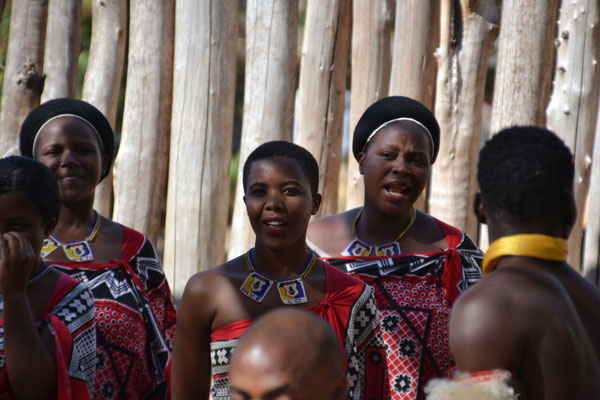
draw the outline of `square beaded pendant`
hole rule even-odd
[[[279,293],[281,299],[283,303],[287,305],[291,305],[307,303],[308,301],[305,288],[302,281],[302,278],[298,277],[293,279],[282,281],[278,281],[277,286]]]
[[[248,297],[256,302],[261,303],[267,294],[274,282],[272,280],[256,271],[253,271],[248,275],[240,288],[241,293]]]

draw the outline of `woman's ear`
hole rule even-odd
[[[103,154],[101,160],[101,175],[104,175],[104,173],[107,173],[108,163],[108,156],[105,154]]]
[[[360,152],[359,154],[358,152],[357,160],[359,164],[359,171],[361,175],[364,174],[364,164],[366,157],[366,153],[364,152]]]
[[[56,226],[57,224],[57,219],[53,217],[51,218],[49,218],[45,225],[44,230],[44,237],[47,238],[51,233]]]
[[[310,214],[315,215],[318,211],[322,202],[322,196],[321,194],[317,194],[313,196],[313,207]]]
[[[486,224],[487,224],[487,219],[485,213],[485,209],[483,205],[480,191],[475,194],[473,205],[473,209],[477,219],[479,223]]]

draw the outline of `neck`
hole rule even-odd
[[[254,251],[251,254],[255,269],[267,275],[271,278],[277,280],[299,276],[303,270],[310,257],[310,253],[304,241],[301,246],[297,245],[280,251],[271,249],[258,243],[255,243]]]
[[[488,228],[489,242],[492,243],[499,238],[521,234],[541,234],[564,239],[568,239],[570,228],[556,222],[549,218],[548,221],[531,221],[515,223],[516,222],[508,222],[505,220],[490,220],[488,223]]]
[[[398,236],[410,222],[411,216],[411,208],[408,209],[397,215],[390,216],[381,212],[377,209],[365,203],[362,214],[359,219],[356,228],[356,233],[359,238],[366,241],[371,244],[379,244],[391,242],[397,239]]]
[[[89,197],[91,198],[72,203],[61,203],[59,218],[57,225],[52,233],[56,236],[60,238],[60,235],[65,235],[82,230],[87,232],[90,228],[94,221],[95,215],[93,208],[93,196]]]

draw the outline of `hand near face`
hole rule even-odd
[[[0,236],[0,293],[4,294],[13,293],[24,292],[30,275],[37,258],[29,241],[24,235],[18,232],[6,232]]]

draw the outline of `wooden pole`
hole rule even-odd
[[[458,4],[451,0],[443,0],[442,5],[442,23],[441,40],[438,56],[439,63],[435,111],[441,130],[440,150],[433,170],[429,206],[431,214],[465,231],[473,238],[477,237],[478,224],[472,209],[473,197],[477,189],[476,175],[482,120],[482,109],[488,62],[498,30],[499,13],[494,0],[463,0]]]
[[[349,143],[351,149],[354,128],[366,108],[379,99],[388,95],[391,62],[390,45],[392,25],[392,3],[388,0],[375,0],[371,1],[353,1],[352,51],[351,60],[352,70]],[[346,210],[362,205],[364,201],[364,190],[363,181],[358,169],[358,165],[350,149],[348,153],[348,178],[346,200]]]
[[[498,42],[498,50],[493,102],[491,130],[492,134],[503,128],[515,125],[530,125],[545,126],[545,109],[548,103],[551,83],[552,65],[554,46],[558,0],[503,0],[502,5],[501,26]]]
[[[590,184],[590,168],[596,127],[600,86],[600,72],[597,64],[600,59],[600,30],[598,29],[600,8],[596,0],[575,0],[562,2],[558,25],[556,63],[552,97],[546,112],[548,128],[558,134],[570,148],[574,155],[575,167],[574,192],[578,213],[577,219],[569,239],[568,263],[576,269],[581,269],[581,254],[584,226],[584,210]]]
[[[126,92],[122,136],[114,170],[114,188],[115,192],[114,219],[145,234],[156,244],[161,222],[161,207],[164,199],[168,154],[172,91],[174,16],[174,0],[155,1],[137,0],[130,0],[130,13],[129,50]]]
[[[297,1],[263,0],[249,0],[247,4],[246,17],[246,67],[244,99],[244,111],[239,165],[232,225],[228,255],[229,259],[239,256],[249,249],[254,244],[254,234],[250,226],[243,201],[242,172],[243,165],[250,152],[259,145],[267,141],[279,139],[292,141],[293,125],[293,110],[296,82],[297,32]]]
[[[190,276],[196,272],[223,263],[225,259],[225,245],[229,200],[231,146],[233,126],[236,62],[238,0],[178,0],[176,7],[176,23],[174,69],[174,93],[172,114],[169,177],[165,237],[164,267],[172,290],[176,298],[180,297]]]
[[[80,50],[81,12],[81,0],[49,0],[44,59],[44,73],[46,77],[44,88],[41,97],[41,103],[55,98],[68,97],[74,98],[76,94],[78,73],[78,62]]]
[[[596,122],[595,137],[591,170],[591,182],[589,196],[588,218],[587,222],[584,247],[585,250],[583,258],[582,275],[597,286],[600,286],[600,190],[600,117]],[[600,105],[599,105],[597,114],[600,114]]]
[[[45,78],[42,74],[43,53],[47,8],[47,0],[21,0],[12,2],[10,27],[5,70],[2,92],[2,108],[0,112],[0,156],[11,154],[18,154],[18,134],[22,123],[29,112],[39,104]]]
[[[125,49],[127,29],[127,0],[106,0],[92,2],[92,26],[90,50],[82,91],[82,99],[94,105],[104,114],[115,131],[116,129],[116,112],[124,64]],[[111,172],[96,188],[94,207],[101,215],[111,217],[111,200],[113,176]]]
[[[440,0],[405,0],[396,2],[392,66],[390,81],[390,95],[403,95],[417,100],[433,111],[434,101],[437,64],[434,55],[439,43]],[[427,211],[427,187],[414,205],[419,209]]]
[[[342,131],[345,100],[346,77],[350,39],[351,7],[351,0],[334,0],[325,2],[321,0],[308,0],[300,71],[298,108],[297,143],[312,152],[320,166],[319,191],[323,196],[323,202],[316,217],[338,213],[339,172],[341,164]]]

